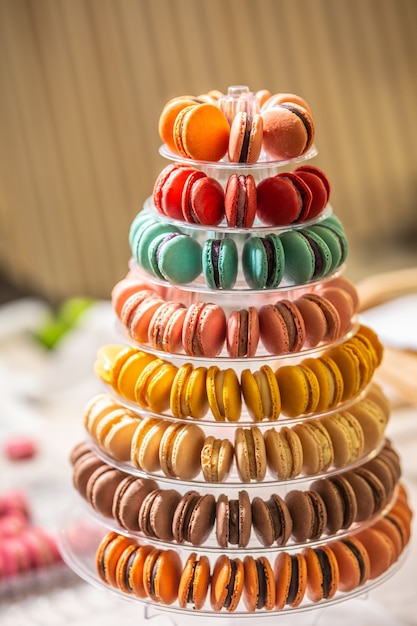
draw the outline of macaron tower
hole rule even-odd
[[[310,162],[316,155],[314,118],[308,103],[298,95],[236,86],[226,91],[173,98],[164,106],[159,119],[160,153],[168,161],[154,182],[151,195],[131,224],[129,235],[131,256],[127,273],[112,289],[111,298],[121,342],[100,347],[94,367],[103,389],[84,409],[85,438],[70,454],[77,502],[60,539],[64,558],[83,577],[157,612],[170,611],[173,623],[189,623],[200,616],[224,616],[231,621],[249,615],[256,623],[350,599],[383,582],[397,568],[410,537],[411,512],[402,479],[400,457],[385,433],[390,414],[389,401],[373,377],[383,357],[383,347],[374,331],[361,323],[355,286],[344,276],[348,247],[343,225],[330,204],[331,187],[327,174]]]

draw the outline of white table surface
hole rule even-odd
[[[23,489],[27,494],[37,522],[55,531],[73,494],[68,456],[74,444],[83,439],[82,412],[87,401],[102,389],[92,370],[97,348],[104,344],[119,341],[109,302],[100,302],[87,313],[78,327],[64,338],[56,350],[48,353],[32,340],[31,332],[45,315],[45,304],[32,300],[22,300],[3,306],[0,311],[0,446],[10,435],[29,434],[38,442],[39,450],[35,458],[29,461],[9,462],[0,449],[0,493],[13,488]],[[0,625],[5,626],[86,626],[143,623],[143,610],[140,605],[86,583],[70,572],[65,572],[47,586],[36,591],[0,594]],[[276,619],[273,623],[288,626],[328,625],[347,626],[401,626],[417,624],[417,550],[416,533],[417,516],[413,516],[414,537],[403,565],[390,579],[364,596],[330,607]],[[408,490],[413,508],[417,511],[417,407],[403,406],[393,410],[387,433],[401,454],[404,481]],[[197,619],[195,613],[189,620],[162,613],[149,617],[149,625],[164,626],[175,624],[225,624],[238,622],[225,618]],[[407,310],[404,326],[416,319],[416,310]],[[371,310],[366,317],[366,324],[381,323]],[[253,616],[244,622],[251,625],[259,622]],[[270,620],[258,620],[266,626]]]

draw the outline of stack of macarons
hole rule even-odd
[[[178,366],[154,354],[120,344],[105,345],[99,349],[95,366],[96,375],[124,400],[132,402],[134,407],[155,413],[161,413],[179,418],[202,418],[209,410],[215,421],[239,422],[243,407],[254,421],[277,420],[281,414],[289,419],[335,409],[356,398],[366,389],[382,359],[382,346],[376,334],[368,326],[360,325],[356,332],[346,340],[323,350],[315,357],[309,356],[294,364],[281,364],[277,369],[265,364],[255,370],[246,367],[239,376],[232,367],[221,368],[217,365],[198,365],[188,362]]]
[[[293,224],[301,224],[319,217],[327,206],[330,194],[330,182],[324,171],[314,165],[301,165],[289,172],[282,172],[263,178],[257,185],[253,175],[232,173],[228,178],[224,189],[219,181],[200,170],[185,163],[172,163],[162,169],[155,182],[152,197],[154,208],[168,220],[184,222],[206,226],[218,226],[224,222],[231,228],[251,228],[258,217],[258,224],[274,227],[281,227]]]
[[[152,478],[136,476],[107,464],[84,442],[75,446],[71,454],[74,487],[98,515],[113,520],[115,529],[120,529],[156,540],[196,546],[213,545],[225,548],[232,547],[245,548],[250,544],[255,547],[255,537],[261,546],[309,545],[325,537],[341,537],[353,529],[376,522],[384,511],[392,506],[401,475],[401,467],[398,453],[387,440],[379,454],[361,466],[346,471],[288,487],[286,494],[270,493],[265,497],[257,495],[251,497],[248,490],[241,488],[235,496],[223,492],[218,495],[193,488],[181,493],[176,484],[165,488]]]
[[[74,489],[80,494],[84,508],[106,532],[96,552],[94,575],[102,584],[152,605],[206,614],[298,611],[345,599],[380,582],[398,560],[410,538],[411,511],[401,477],[400,456],[385,435],[392,407],[375,376],[384,354],[378,334],[360,321],[358,291],[343,274],[349,248],[344,228],[329,203],[331,188],[325,171],[306,162],[314,156],[315,123],[308,102],[297,94],[234,86],[225,93],[216,90],[173,98],[164,106],[159,119],[160,154],[171,162],[157,175],[152,192],[131,224],[128,237],[131,255],[128,274],[112,288],[111,301],[122,339],[98,349],[95,371],[105,390],[89,400],[83,413],[86,439],[71,451]]]
[[[95,554],[95,564],[97,575],[102,583],[128,595],[153,603],[203,611],[224,612],[239,614],[258,611],[276,611],[340,600],[341,594],[363,588],[364,592],[372,586],[372,581],[384,575],[397,562],[409,541],[412,515],[405,488],[401,485],[395,502],[389,512],[366,529],[320,544],[296,550],[281,549],[275,553],[238,555],[220,553],[216,556],[193,550],[182,555],[172,548],[161,547],[112,531],[107,532],[100,541]]]
[[[302,420],[291,426],[281,425],[279,421],[272,427],[269,421],[260,426],[231,426],[224,424],[225,432],[221,435],[217,427],[213,429],[188,420],[180,421],[153,416],[138,416],[106,394],[101,394],[91,399],[85,408],[84,425],[94,445],[111,460],[124,463],[129,470],[152,475],[162,474],[166,477],[186,481],[202,478],[205,482],[220,483],[233,477],[235,481],[246,483],[270,480],[286,481],[301,476],[314,476],[324,474],[330,470],[339,470],[352,467],[382,445],[389,416],[389,402],[374,383],[365,396],[343,410],[337,410],[315,419]]]
[[[185,353],[192,356],[213,358],[220,355],[226,349],[229,358],[254,357],[261,354],[282,355],[337,342],[351,331],[359,301],[355,286],[349,281],[341,277],[323,283],[313,289],[294,294],[294,301],[283,297],[258,306],[254,304],[246,308],[229,308],[225,310],[218,304],[208,301],[194,301],[187,307],[183,301],[188,296],[179,290],[171,292],[171,298],[167,299],[162,292],[149,282],[137,280],[133,277],[128,277],[118,282],[113,288],[111,296],[113,308],[125,331],[131,339],[145,349],[173,353]]]
[[[279,92],[274,94],[265,89],[251,92],[247,86],[230,87],[226,95],[218,90],[212,90],[205,94],[177,96],[166,102],[159,117],[158,128],[160,137],[169,152],[180,157],[196,161],[209,162],[225,161],[229,163],[252,164],[262,161],[287,161],[307,154],[312,147],[315,135],[315,125],[310,106],[305,99],[296,94]]]
[[[345,262],[348,251],[347,239],[341,222],[334,213],[314,224],[292,230],[263,232],[255,231],[243,240],[240,234],[212,231],[200,230],[193,236],[169,221],[157,221],[148,209],[143,209],[136,217],[131,226],[129,239],[133,259],[137,266],[146,276],[177,285],[200,284],[203,279],[207,288],[230,290],[236,287],[247,290],[248,286],[253,290],[274,289],[282,285],[301,285],[329,277],[335,273]]]
[[[4,584],[17,586],[24,576],[39,574],[48,571],[55,572],[58,565],[62,563],[55,536],[47,529],[35,523],[32,518],[32,512],[25,493],[19,490],[0,493],[0,587]]]

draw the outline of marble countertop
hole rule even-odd
[[[54,531],[58,528],[73,493],[68,455],[74,444],[83,439],[82,410],[91,396],[102,391],[101,385],[94,375],[93,366],[97,349],[103,344],[119,341],[110,302],[97,302],[84,316],[81,323],[63,339],[54,351],[47,351],[34,340],[32,334],[47,312],[45,304],[35,300],[19,300],[3,306],[0,310],[0,493],[15,488],[23,489],[27,494],[37,522]],[[90,585],[69,571],[39,588],[0,594],[0,621],[3,626],[48,626],[86,626],[109,626],[115,623],[141,623],[145,616],[140,605]],[[281,622],[287,626],[322,625],[330,624],[364,626],[411,626],[417,624],[417,597],[414,590],[417,577],[417,516],[413,516],[413,539],[400,569],[383,584],[362,596],[330,607],[286,616]],[[412,506],[417,511],[417,408],[398,394],[398,389],[388,389],[394,407],[387,433],[401,454],[404,482],[408,490]],[[391,317],[377,310],[367,311],[363,320],[382,335],[385,342],[398,341],[398,319],[405,335],[409,327],[415,345],[417,336],[412,325],[417,316],[417,298],[405,306],[401,300],[391,303]],[[3,444],[10,435],[29,434],[38,443],[38,453],[32,460],[16,462],[8,461],[3,452]],[[204,619],[192,614],[188,621],[182,617],[151,613],[147,615],[150,625],[164,626],[194,622],[202,625],[209,622],[221,626],[237,621],[227,617]],[[395,316],[395,339],[391,337],[389,320]],[[267,625],[270,619],[261,619],[259,623]],[[250,624],[258,623],[252,615]]]

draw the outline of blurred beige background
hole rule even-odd
[[[0,0],[0,272],[4,281],[22,291],[36,292],[54,302],[73,294],[108,298],[112,285],[126,273],[129,254],[127,235],[131,220],[151,191],[156,176],[165,163],[158,153],[157,121],[161,108],[170,97],[187,93],[198,94],[214,88],[226,91],[229,85],[246,84],[252,89],[300,93],[312,106],[316,124],[316,144],[320,153],[313,163],[326,170],[332,183],[332,205],[344,223],[352,247],[347,270],[354,279],[381,269],[417,265],[417,125],[416,121],[417,101],[417,1],[407,0]]]

